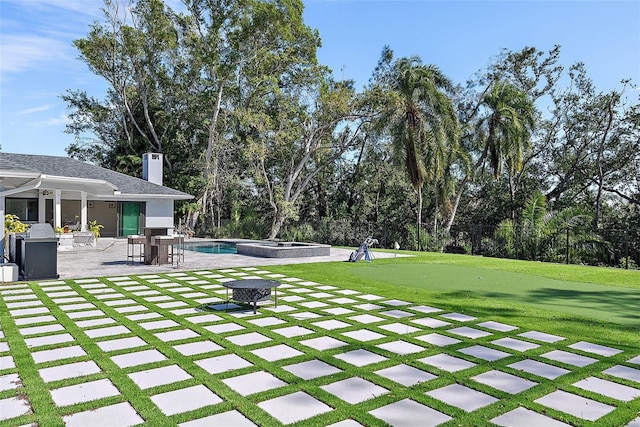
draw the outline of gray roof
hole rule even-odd
[[[117,172],[85,162],[66,157],[7,153],[0,152],[0,176],[3,170],[20,171],[30,173],[40,173],[44,175],[85,179],[103,180],[113,185],[123,194],[170,196],[180,199],[193,198],[189,194],[163,186],[152,183],[145,180]]]

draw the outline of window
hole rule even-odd
[[[34,222],[38,222],[38,199],[34,198],[6,198],[5,203],[5,213],[16,215],[21,221]]]

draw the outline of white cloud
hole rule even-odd
[[[10,36],[3,36],[0,42],[0,51],[2,51],[2,60],[0,63],[0,72],[20,72],[48,61],[61,59],[67,56],[68,46],[60,41],[44,37],[33,36],[8,35]]]
[[[51,106],[47,104],[48,105],[44,105],[27,109],[18,112],[17,115],[21,116],[22,115],[28,115],[44,111],[47,111],[51,109]]]

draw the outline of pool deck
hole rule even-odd
[[[234,254],[210,254],[187,250],[184,259],[179,265],[147,265],[137,262],[132,265],[127,264],[127,239],[100,238],[95,247],[76,247],[70,250],[58,251],[58,273],[61,279],[67,279],[97,277],[112,275],[136,275],[140,274],[227,268],[326,262],[347,261],[351,252],[356,249],[331,248],[328,256],[301,257],[291,258],[265,258]],[[373,258],[391,258],[395,254],[376,252]],[[211,242],[212,239],[191,238],[185,243]]]

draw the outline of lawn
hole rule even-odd
[[[435,254],[420,254],[414,257],[355,263],[304,264],[146,275],[0,285],[0,425],[88,425],[91,417],[131,416],[154,426],[237,425],[226,416],[264,426],[384,425],[415,410],[431,421],[440,417],[445,426],[481,426],[519,411],[576,426],[626,426],[640,421],[640,349],[637,317],[631,306],[637,303],[640,273],[588,268]],[[201,309],[225,297],[224,281],[251,276],[281,280],[278,308],[267,304],[254,315],[251,310]],[[554,406],[568,397],[603,411],[594,415]],[[78,389],[103,384],[99,396],[87,399]],[[592,384],[613,386],[619,394],[612,397]],[[550,375],[530,370],[533,363],[559,374]],[[500,381],[511,381],[509,391],[499,389]],[[467,394],[477,407],[464,409]],[[7,417],[9,408],[19,415]],[[450,361],[463,367],[451,368]]]

